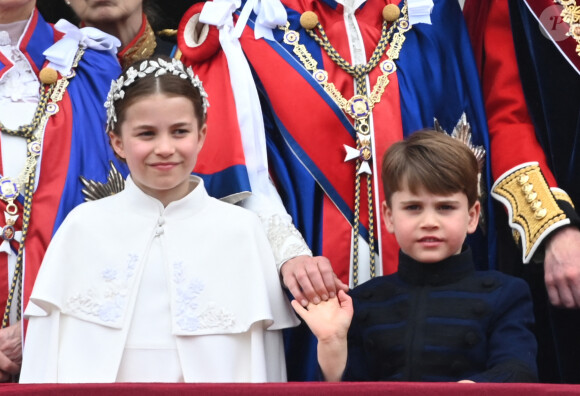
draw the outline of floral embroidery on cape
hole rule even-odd
[[[137,255],[130,254],[123,272],[122,269],[107,268],[101,272],[101,276],[105,283],[105,287],[103,292],[99,293],[92,288],[85,293],[79,293],[67,299],[65,306],[70,313],[93,317],[98,319],[103,322],[114,323],[122,317],[123,312],[126,307],[129,287],[135,275],[136,265],[139,259]]]
[[[235,316],[227,310],[218,306],[214,302],[203,303],[204,299],[198,299],[203,292],[205,287],[204,283],[199,279],[193,278],[189,281],[184,273],[183,262],[176,262],[173,266],[174,270],[173,279],[176,289],[176,303],[175,310],[176,322],[181,330],[192,331],[215,328],[226,329],[233,327],[235,323]]]

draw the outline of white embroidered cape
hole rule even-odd
[[[200,178],[192,176],[192,182],[198,186],[187,196],[164,207],[159,201],[145,194],[128,177],[126,189],[115,196],[83,204],[71,212],[52,240],[40,270],[26,313],[29,323],[25,343],[21,382],[114,382],[117,378],[130,327],[144,267],[148,260],[161,261],[166,279],[170,311],[166,317],[172,322],[167,326],[175,339],[179,362],[185,382],[247,382],[286,381],[281,329],[298,323],[282,290],[271,250],[257,217],[247,210],[209,198]],[[139,297],[156,298],[150,293],[141,293]],[[137,381],[143,381],[137,372]]]

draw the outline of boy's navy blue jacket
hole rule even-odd
[[[343,381],[454,381],[469,379],[478,382],[533,382],[537,380],[536,357],[537,344],[531,329],[534,320],[529,288],[523,280],[494,271],[475,271],[470,251],[468,247],[459,254],[437,263],[420,263],[401,252],[398,272],[392,275],[376,278],[350,291],[354,305],[354,317],[348,333],[348,359]]]

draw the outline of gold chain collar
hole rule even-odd
[[[378,63],[387,45],[391,44],[387,52],[388,59],[380,63],[380,69],[383,74],[379,76],[369,96],[365,95],[355,95],[350,100],[346,99],[333,83],[328,80],[328,73],[323,69],[318,69],[318,63],[308,51],[305,45],[299,43],[300,37],[299,33],[289,28],[289,23],[279,28],[284,31],[284,43],[293,46],[293,51],[298,57],[306,69],[311,72],[316,81],[322,85],[324,90],[329,94],[342,110],[359,122],[358,132],[367,135],[371,132],[367,121],[375,105],[379,102],[389,82],[388,76],[397,70],[394,60],[398,58],[405,39],[404,35],[410,28],[407,12],[407,5],[405,4],[402,10],[402,16],[393,23],[389,29],[386,20],[383,24],[381,38],[369,62],[365,65],[354,66],[340,56],[329,41],[322,26],[318,22],[316,26],[320,32],[320,37],[316,35],[312,29],[307,30],[308,34],[324,49],[332,60],[344,70],[355,78],[367,75]]]
[[[48,100],[54,86],[54,82],[49,84],[45,84],[41,82],[41,88],[42,92],[32,120],[29,124],[20,126],[16,129],[10,129],[5,126],[1,121],[0,124],[0,131],[7,134],[27,138],[31,137],[38,128],[43,116],[47,110]]]
[[[16,214],[17,208],[13,202],[24,189],[26,184],[30,180],[30,175],[37,163],[37,159],[41,152],[43,131],[48,119],[59,111],[58,103],[62,100],[70,79],[74,77],[75,73],[74,69],[78,66],[78,62],[84,53],[84,49],[79,49],[73,63],[71,73],[67,76],[61,76],[59,79],[57,72],[52,69],[48,68],[43,69],[40,74],[41,86],[41,94],[40,99],[31,123],[12,130],[5,127],[0,123],[0,130],[4,133],[25,138],[27,139],[27,159],[24,167],[17,177],[2,177],[0,180],[0,199],[4,200],[7,204],[6,211],[12,215]]]
[[[21,304],[22,269],[24,250],[24,245],[29,225],[36,173],[36,166],[38,158],[42,150],[42,140],[45,127],[50,117],[59,112],[58,102],[62,100],[70,79],[75,76],[75,70],[85,51],[79,47],[72,65],[72,70],[70,74],[59,78],[55,71],[49,68],[41,70],[42,90],[41,98],[32,122],[15,130],[2,129],[3,132],[27,138],[27,158],[23,169],[17,177],[1,177],[0,182],[0,198],[6,202],[5,216],[6,224],[1,230],[0,236],[5,240],[1,243],[9,245],[12,240],[19,242],[18,254],[7,303],[2,322],[2,328],[8,326],[12,304],[16,296],[17,304],[17,319],[20,320]],[[14,225],[19,215],[18,208],[14,202],[22,192],[24,197],[22,231],[15,231]],[[49,75],[48,79],[43,77],[43,75]],[[10,246],[6,246],[10,252]]]

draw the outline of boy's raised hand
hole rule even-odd
[[[346,294],[343,290],[339,290],[337,297],[330,298],[326,301],[321,301],[319,304],[309,303],[305,309],[298,301],[292,300],[292,305],[297,314],[303,319],[320,342],[333,341],[337,339],[345,339],[353,316],[353,305],[351,297]]]
[[[347,339],[347,335],[353,314],[353,305],[351,297],[347,295],[345,291],[339,290],[336,297],[331,298],[318,304],[309,303],[305,309],[297,300],[292,300],[292,305],[296,312],[303,318],[318,340],[318,361],[325,380],[330,381],[340,381],[346,366],[348,350]]]

